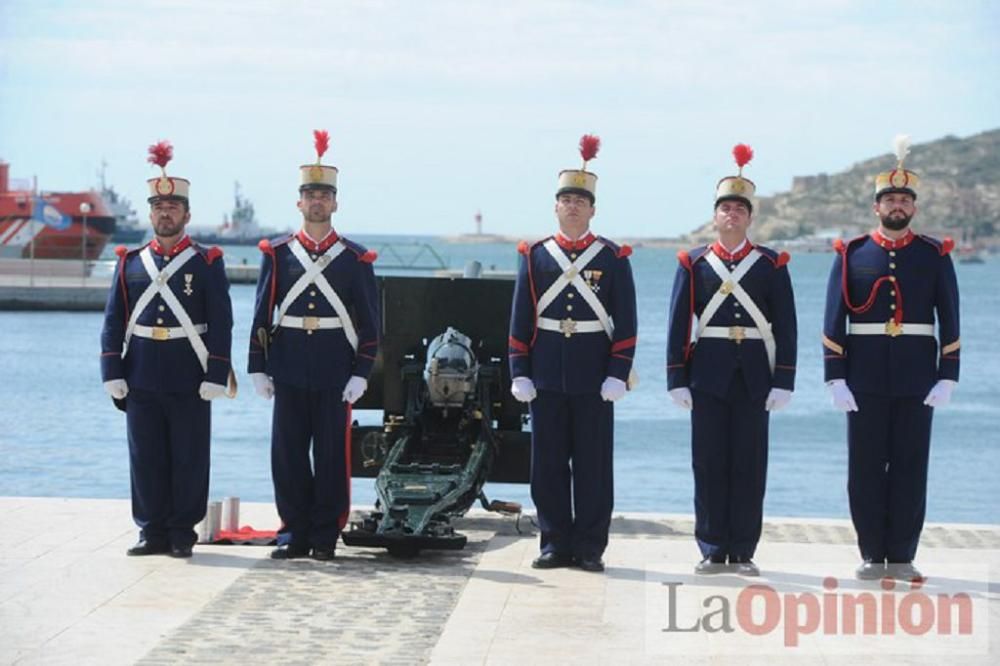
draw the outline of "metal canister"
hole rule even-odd
[[[215,541],[218,536],[220,529],[222,509],[222,502],[218,501],[210,501],[208,504],[205,518],[202,522],[202,529],[199,534],[199,539],[201,543],[211,543]]]
[[[194,526],[197,537],[197,542],[202,544],[210,542],[210,536],[208,533],[208,518],[206,512],[206,517]]]
[[[240,502],[238,497],[225,497],[222,502],[221,523],[221,530],[231,532],[235,532],[239,530],[239,512]]]

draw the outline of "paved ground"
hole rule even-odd
[[[603,576],[573,569],[540,571],[529,568],[538,548],[534,534],[519,534],[511,520],[478,513],[462,522],[471,544],[462,552],[424,554],[414,560],[397,560],[378,550],[341,547],[334,562],[267,560],[268,547],[198,546],[191,561],[165,557],[125,558],[124,551],[135,539],[127,501],[0,497],[0,664],[190,664],[233,663],[344,664],[777,663],[855,664],[860,656],[890,663],[999,663],[1000,585],[991,582],[1000,570],[1000,527],[932,525],[925,530],[918,563],[930,577],[922,588],[856,582],[851,576],[857,559],[851,527],[842,521],[769,519],[757,558],[764,575],[755,580],[733,576],[695,577],[690,570],[697,557],[689,517],[632,514],[615,519]],[[271,528],[277,520],[270,505],[242,504],[241,523]]]

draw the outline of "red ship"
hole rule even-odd
[[[97,260],[115,229],[115,218],[98,191],[73,192],[40,192],[26,188],[12,188],[9,176],[9,164],[0,162],[0,258],[73,259]]]

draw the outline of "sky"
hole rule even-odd
[[[146,180],[158,172],[145,161],[149,144],[168,138],[176,149],[168,174],[190,178],[193,225],[215,226],[231,208],[235,180],[254,204],[261,224],[280,229],[297,227],[298,166],[315,160],[311,130],[328,129],[332,146],[323,161],[340,168],[337,226],[341,233],[450,234],[473,232],[475,212],[482,211],[485,232],[537,237],[551,232],[558,171],[579,167],[578,140],[583,133],[599,134],[603,148],[589,168],[599,176],[594,230],[610,237],[676,236],[710,219],[716,180],[735,172],[731,148],[748,142],[757,154],[745,171],[764,196],[789,189],[793,176],[837,171],[890,150],[892,136],[907,132],[917,144],[950,135],[963,137],[1000,127],[1000,2],[985,0],[924,1],[786,0],[702,1],[434,0],[347,0],[266,2],[253,0],[0,0],[0,159],[10,163],[12,177],[37,178],[42,190],[77,190],[95,186],[104,160],[107,182],[134,202],[145,220]]]

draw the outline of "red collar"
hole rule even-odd
[[[150,243],[150,249],[155,253],[162,256],[166,255],[171,257],[175,256],[188,247],[191,246],[192,242],[189,236],[185,235],[168,253],[155,237]]]
[[[335,230],[331,228],[330,232],[320,241],[313,240],[303,229],[296,233],[296,238],[299,242],[307,251],[319,253],[324,252],[340,239]]]
[[[747,239],[742,248],[735,253],[731,253],[718,241],[714,242],[711,247],[712,252],[724,261],[730,262],[734,261],[738,261],[747,256],[753,249],[753,244]]]
[[[593,233],[588,231],[586,235],[574,241],[565,236],[561,232],[557,232],[553,237],[559,246],[565,250],[583,250],[590,246],[597,238]]]
[[[890,239],[882,235],[879,229],[875,229],[870,236],[877,244],[886,249],[891,250],[901,249],[912,243],[916,236],[911,230],[907,230],[907,234],[897,240]]]

